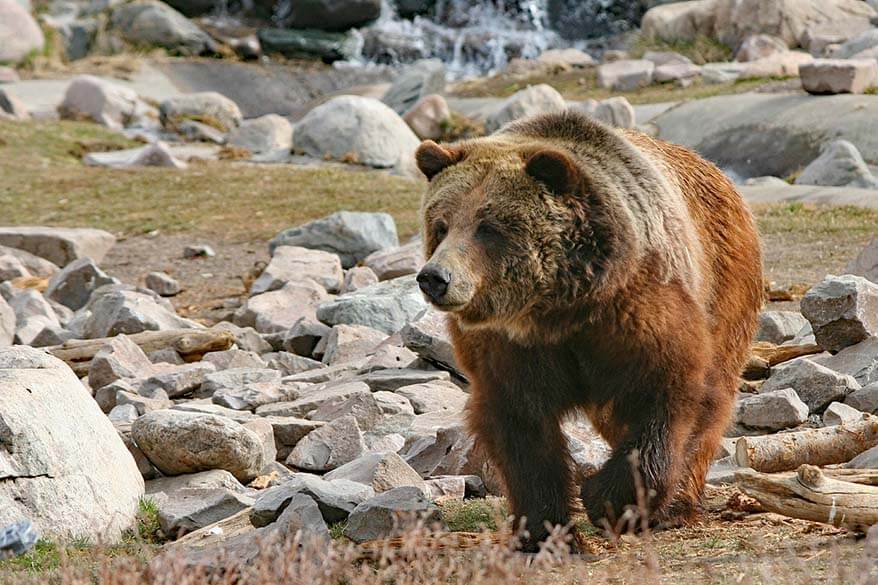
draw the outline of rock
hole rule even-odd
[[[423,59],[413,63],[400,73],[385,93],[381,100],[401,116],[415,108],[416,104],[423,102],[424,98],[431,95],[437,97],[445,91],[446,78],[445,65],[438,59]]]
[[[360,359],[372,353],[378,345],[386,339],[386,334],[368,327],[357,325],[348,325],[343,324],[333,326],[326,338],[326,347],[323,357],[323,364],[333,365]]]
[[[23,250],[60,266],[65,266],[77,259],[88,257],[96,263],[100,262],[115,243],[115,236],[105,231],[96,229],[16,226],[18,227],[0,227],[0,245]],[[32,273],[37,273],[29,267]]]
[[[451,382],[439,382],[417,384],[400,388],[394,392],[408,399],[414,409],[415,414],[421,414],[438,411],[452,411],[459,412],[465,405],[468,399],[468,395]]]
[[[792,388],[784,388],[784,389],[744,396],[738,400],[736,412],[736,421],[740,424],[750,427],[774,431],[796,426],[808,421],[809,407],[798,396]]]
[[[3,445],[0,467],[0,526],[27,519],[31,520],[42,536],[63,539],[83,537],[109,544],[118,542],[125,531],[135,524],[139,500],[144,492],[143,480],[132,457],[110,422],[66,364],[44,352],[25,347],[0,348],[0,425]]]
[[[761,341],[768,342],[779,345],[794,338],[806,327],[810,330],[810,323],[800,312],[794,311],[765,311],[759,314],[759,327],[754,341]]]
[[[212,403],[209,399],[194,399],[181,402],[174,405],[171,409],[184,412],[214,415],[220,416],[241,424],[248,422],[255,418],[254,414],[248,411],[239,411],[220,406]]]
[[[297,535],[301,538],[301,542],[313,547],[315,542],[329,543],[331,539],[328,527],[323,519],[319,506],[313,499],[305,494],[296,494],[290,501],[283,512],[277,520],[274,526],[285,538],[289,539]]]
[[[878,236],[871,240],[845,268],[845,273],[864,277],[874,283],[878,283]]]
[[[344,530],[344,535],[355,542],[360,543],[390,536],[414,526],[423,520],[429,527],[435,524],[444,525],[439,509],[426,498],[422,490],[412,487],[400,487],[378,495],[358,505],[350,515]]]
[[[465,428],[462,412],[444,411],[435,411],[425,414],[416,416],[410,428],[406,432],[406,445],[400,453],[404,460],[423,477],[430,477],[438,475],[456,475],[473,473],[485,479],[482,456],[476,451],[474,442]]]
[[[342,294],[352,292],[370,286],[379,282],[378,277],[372,269],[366,266],[356,266],[346,271],[341,290]]]
[[[207,375],[215,371],[215,366],[208,362],[197,362],[189,364],[162,368],[159,372],[149,375],[145,379],[138,383],[138,393],[148,395],[157,390],[163,390],[170,398],[178,398],[193,392],[201,387]]]
[[[655,66],[654,62],[643,60],[622,60],[599,66],[598,71],[598,83],[601,87],[618,91],[632,91],[650,85],[653,80]]]
[[[551,49],[543,51],[537,59],[538,62],[551,66],[564,66],[572,68],[586,68],[595,65],[595,61],[589,54],[577,49],[570,48],[564,49]]]
[[[801,400],[807,405],[811,413],[821,412],[831,401],[842,400],[850,393],[862,387],[852,376],[838,373],[809,359],[803,359],[775,372],[765,383],[760,390],[760,394],[765,394],[779,390],[792,388]]]
[[[157,390],[148,397],[119,390],[116,394],[116,401],[117,407],[122,406],[134,406],[137,417],[149,412],[167,409],[172,407],[173,403],[169,400],[167,394],[161,390]]]
[[[805,168],[796,180],[796,184],[808,185],[837,186],[878,189],[878,179],[872,173],[855,146],[846,140],[837,140],[826,145],[820,156]]]
[[[372,352],[359,372],[364,374],[380,370],[393,369],[407,369],[418,360],[418,356],[410,350],[404,347],[397,345],[393,337],[388,338]]]
[[[575,415],[562,423],[562,432],[565,437],[578,477],[588,477],[597,472],[611,456],[612,449],[598,432],[587,418],[581,415]],[[474,453],[466,455],[474,460],[466,465],[460,467],[457,473],[470,472],[479,472],[491,485],[491,492],[499,493],[496,479],[492,470],[488,468],[484,461]]]
[[[452,344],[447,332],[445,316],[438,311],[430,308],[415,320],[405,326],[400,332],[404,345],[422,358],[440,367],[462,376],[462,372],[457,363]]]
[[[878,333],[878,286],[861,277],[851,275],[835,276],[830,275],[820,283],[811,288],[801,300],[801,311],[811,324],[818,344],[826,351],[836,352]]]
[[[75,311],[81,308],[87,304],[93,291],[102,286],[109,284],[119,284],[119,281],[103,272],[92,259],[87,257],[77,259],[66,266],[60,271],[54,274],[49,281],[45,294],[47,298],[57,302]]]
[[[357,56],[359,44],[358,40],[362,38],[350,33],[342,33],[313,30],[275,29],[262,28],[258,30],[257,35],[263,51],[267,54],[278,53],[288,58],[297,59],[311,59],[318,58],[328,63],[340,60],[351,59]]]
[[[159,109],[162,122],[165,127],[172,128],[174,124],[182,120],[194,120],[209,124],[224,132],[228,131],[238,126],[242,119],[242,114],[236,103],[230,99],[216,92],[201,92],[171,97],[162,102]]]
[[[366,454],[332,471],[323,477],[328,481],[346,480],[371,487],[376,493],[380,493],[404,486],[414,487],[426,494],[426,487],[420,475],[413,469],[395,452]]]
[[[749,62],[754,61],[788,51],[789,47],[784,40],[770,35],[762,34],[756,34],[745,38],[735,53],[735,60],[739,62]]]
[[[325,367],[321,362],[291,353],[287,352],[278,352],[271,357],[268,363],[269,368],[280,371],[283,376],[287,376],[309,371]]]
[[[436,502],[440,502],[452,500],[464,500],[466,492],[466,481],[464,476],[439,476],[441,477],[427,479],[425,483],[428,491],[427,494],[432,501]]]
[[[864,413],[852,407],[845,403],[836,402],[832,402],[827,408],[823,414],[823,423],[827,426],[832,426],[855,422],[863,418]]]
[[[878,469],[878,446],[875,446],[861,453],[845,465],[844,467],[854,469]]]
[[[266,416],[262,418],[272,426],[277,453],[278,460],[285,460],[297,443],[309,433],[325,424],[323,421],[315,421],[289,416]]]
[[[845,399],[843,403],[861,412],[875,414],[878,410],[878,384],[872,383],[850,393]]]
[[[122,169],[145,167],[163,167],[181,169],[187,168],[187,164],[176,158],[164,142],[159,141],[152,144],[139,148],[106,152],[95,152],[86,154],[83,158],[83,163],[89,166],[99,166]]]
[[[377,0],[304,0],[292,5],[282,21],[288,28],[303,29],[317,29],[329,31],[344,31],[354,27],[360,27],[378,18],[381,14],[381,2]]]
[[[20,120],[25,120],[30,119],[30,112],[26,104],[14,95],[4,89],[0,88],[0,111],[10,115],[13,119]]]
[[[634,109],[625,97],[618,97],[610,98],[599,103],[595,109],[593,117],[609,125],[620,128],[631,129],[635,128],[636,122]]]
[[[293,389],[282,385],[280,372],[270,369],[234,368],[206,375],[201,387],[203,392],[212,395],[212,400],[215,404],[236,410],[254,410],[259,406],[293,398],[297,395]]]
[[[158,520],[163,533],[173,538],[177,538],[231,516],[253,504],[253,499],[225,488],[191,488],[174,491],[170,494],[160,492],[152,495],[151,499],[158,505]]]
[[[280,289],[264,293],[251,297],[235,318],[237,324],[243,326],[253,326],[259,333],[274,333],[287,332],[301,319],[316,319],[316,310],[320,303],[328,298],[326,290],[318,284],[310,280],[300,282],[289,282]]]
[[[376,391],[372,395],[381,410],[385,415],[404,414],[414,415],[414,409],[410,401],[405,397],[393,392],[385,391]]]
[[[161,272],[150,272],[145,279],[145,286],[157,294],[164,297],[174,296],[180,293],[182,289],[178,281],[177,281],[165,273]]]
[[[284,350],[303,356],[312,356],[315,348],[318,344],[329,332],[331,328],[316,320],[316,312],[314,317],[303,317],[297,320],[284,336],[282,346]]]
[[[664,83],[682,80],[688,80],[699,76],[702,72],[701,67],[693,64],[669,64],[667,65],[661,65],[656,67],[654,73],[654,80],[658,83]]]
[[[346,519],[356,506],[374,496],[375,492],[368,486],[345,480],[327,481],[316,476],[299,472],[289,480],[265,491],[257,498],[250,516],[252,524],[258,527],[268,525],[280,516],[297,494],[305,494],[315,501],[324,520],[331,523],[342,522]]]
[[[192,142],[200,142],[218,144],[226,144],[226,132],[211,125],[188,119],[181,119],[173,123],[173,130],[187,141]]]
[[[270,253],[281,246],[298,246],[335,253],[339,256],[344,268],[350,268],[373,252],[389,248],[393,248],[399,245],[395,224],[392,217],[385,213],[374,213],[341,211],[303,225],[285,230],[276,236],[270,243]]]
[[[451,118],[451,111],[443,96],[436,94],[429,94],[420,99],[407,111],[403,115],[403,119],[409,126],[418,138],[423,139],[439,140],[444,136]]]
[[[181,55],[199,55],[214,51],[215,45],[210,36],[181,14],[166,4],[153,0],[136,0],[131,3],[118,6],[112,12],[111,23],[114,30],[119,33],[124,40],[136,46],[153,46],[162,47]]]
[[[317,318],[324,323],[331,325],[343,324],[362,325],[390,334],[394,333],[413,320],[428,307],[413,275],[383,282],[336,298],[320,305],[317,310]]]
[[[642,34],[648,38],[657,38],[667,42],[682,41],[694,41],[700,36],[712,37],[715,20],[716,0],[698,0],[685,2],[676,2],[660,5],[649,9],[643,17],[641,24]]]
[[[7,301],[0,296],[0,349],[12,344],[14,339],[16,324],[16,320],[14,310],[8,305]]]
[[[371,393],[358,393],[352,395],[340,402],[327,402],[308,415],[314,421],[330,422],[347,415],[354,416],[361,430],[371,430],[382,420],[384,412],[374,397]]]
[[[285,118],[276,114],[268,114],[261,117],[244,121],[230,132],[227,141],[230,145],[246,149],[255,154],[270,153],[279,151],[288,152],[292,149],[293,139],[293,128],[289,121]]]
[[[345,415],[311,432],[296,444],[286,461],[287,465],[306,470],[322,472],[329,471],[352,461],[361,455],[365,449],[362,434],[355,417],[351,415]]]
[[[204,244],[200,244],[196,245],[188,245],[183,248],[183,258],[189,259],[196,258],[209,258],[217,256],[211,246]]]
[[[497,111],[487,117],[485,125],[487,132],[493,133],[508,123],[518,119],[544,113],[562,112],[566,107],[566,103],[563,97],[554,88],[546,84],[539,84],[519,91],[505,100]]]
[[[416,274],[424,264],[423,251],[423,244],[418,240],[400,247],[381,250],[372,253],[363,260],[363,264],[371,269],[377,275],[379,280],[388,280],[411,274]]]
[[[150,460],[165,475],[175,475],[215,469],[226,469],[242,482],[248,482],[259,475],[265,464],[262,443],[257,435],[234,421],[215,415],[190,413],[174,410],[150,412],[135,421],[132,426],[132,437]]]
[[[60,323],[53,308],[40,293],[33,289],[24,289],[19,291],[7,301],[15,313],[16,327],[16,338],[20,344],[31,345],[39,333],[47,327],[61,328]]]
[[[316,282],[331,292],[339,292],[344,276],[339,257],[333,253],[296,246],[285,246],[274,247],[272,259],[259,277],[252,285],[250,290],[251,294],[258,294],[281,288],[288,282],[310,279]]]
[[[14,0],[0,0],[0,63],[18,64],[23,62],[33,54],[42,50],[45,43],[45,39],[41,29],[30,13],[30,7],[26,8]]]
[[[267,368],[266,362],[256,352],[234,348],[229,350],[207,353],[201,361],[213,364],[217,371],[240,368]]]
[[[246,493],[247,489],[232,475],[227,471],[219,469],[176,476],[158,478],[146,482],[146,494],[164,492],[168,494],[187,489],[227,489],[237,493]]]
[[[835,355],[827,357],[814,357],[814,360],[834,371],[851,376],[863,386],[878,381],[878,338],[871,337],[866,340],[855,345],[850,346],[842,350]]]
[[[420,142],[417,137],[397,113],[376,99],[352,95],[345,95],[332,98],[308,112],[295,126],[294,149],[314,157],[350,161],[378,168],[389,168],[404,172],[411,172],[414,153]]]
[[[104,347],[97,352],[91,362],[89,370],[89,385],[94,391],[120,379],[141,377],[154,369],[152,364],[140,348],[125,335],[118,335],[110,340]]]
[[[366,383],[373,392],[384,391],[394,391],[405,386],[435,382],[447,382],[451,379],[447,371],[430,371],[407,368],[390,368],[370,372],[362,375],[357,378]]]
[[[874,60],[853,60],[819,59],[800,67],[800,74],[803,88],[810,94],[835,94],[846,93],[861,94],[878,82],[878,63]]]
[[[707,63],[701,67],[701,72],[704,82],[708,84],[719,84],[732,83],[743,77],[750,69],[750,65],[745,63],[731,62],[726,63],[721,62],[717,63]]]
[[[160,301],[160,297],[154,297],[140,291],[117,288],[106,291],[98,297],[93,296],[91,302],[82,309],[87,312],[77,332],[83,339],[90,339],[115,336],[121,333],[131,334],[149,330],[162,330],[197,327],[195,323],[177,316],[170,305],[161,304],[167,301]]]
[[[276,465],[277,455],[278,451],[274,438],[274,432],[271,423],[259,417],[255,417],[252,419],[241,423],[244,428],[254,433],[259,439],[262,445],[263,457],[265,465],[260,473],[262,475],[271,475],[274,470],[278,469],[285,474],[288,471],[282,466]]]
[[[2,254],[0,257],[0,282],[3,282],[20,278],[28,278],[33,277],[21,261],[16,256],[9,254]],[[377,276],[375,280],[377,283]]]
[[[832,54],[833,59],[850,59],[865,51],[878,47],[878,28],[871,28],[843,42]]]

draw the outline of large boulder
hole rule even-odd
[[[809,185],[832,186],[878,189],[878,179],[873,174],[856,147],[846,140],[837,140],[826,145],[821,155],[805,168],[795,181],[797,185]],[[875,65],[876,72],[878,72],[878,65]]]
[[[833,59],[846,59],[857,58],[857,56],[865,51],[878,47],[878,28],[872,28],[848,40],[836,49],[832,54]]]
[[[36,52],[41,51],[45,42],[44,36],[39,26],[26,8],[15,0],[0,0],[0,63],[20,63]]]
[[[697,0],[676,2],[651,8],[643,17],[641,25],[644,36],[670,42],[677,41],[693,41],[700,36],[710,36],[713,32],[715,21],[715,8],[716,0]]]
[[[339,255],[343,268],[349,268],[376,251],[396,247],[399,243],[395,224],[392,217],[385,213],[375,213],[340,211],[303,225],[284,230],[271,240],[269,247],[272,254],[280,246],[297,246],[331,252]]]
[[[79,258],[88,257],[99,263],[115,242],[115,237],[106,231],[88,228],[65,228],[34,226],[18,226],[16,227],[0,227],[0,245],[24,250],[60,266],[64,266]]]
[[[235,102],[220,93],[214,92],[201,92],[171,97],[162,102],[159,109],[162,122],[165,126],[173,128],[175,125],[187,120],[205,123],[223,131],[228,131],[238,126],[242,119],[241,111]]]
[[[181,14],[166,4],[155,0],[135,0],[134,2],[117,7],[112,13],[111,22],[113,27],[125,41],[137,46],[153,46],[162,47],[182,55],[198,55],[213,51],[215,44],[210,36]]]
[[[295,127],[294,138],[295,149],[311,156],[322,158],[328,156],[337,160],[345,160],[379,168],[389,168],[408,173],[413,162],[414,153],[420,142],[417,137],[400,116],[385,104],[372,98],[352,95],[343,95],[331,99],[310,111]]]
[[[427,308],[427,304],[413,275],[382,282],[333,299],[321,305],[317,310],[317,318],[329,325],[345,324],[362,325],[393,335]]]
[[[283,19],[283,23],[291,28],[302,29],[316,29],[330,31],[342,31],[369,23],[380,16],[382,4],[380,0],[298,0],[289,5],[289,14]]]
[[[244,121],[230,133],[227,140],[230,145],[245,148],[255,154],[278,152],[289,152],[292,147],[293,129],[289,121],[285,118],[276,114],[268,114],[261,117]]]
[[[857,94],[863,93],[874,85],[878,80],[878,63],[873,59],[818,59],[799,68],[803,87],[810,94],[840,94],[844,93]]]
[[[114,129],[120,129],[128,125],[146,111],[146,106],[139,98],[136,92],[128,87],[89,75],[82,75],[73,79],[66,90],[63,101],[58,108],[59,115],[63,118],[77,120],[87,119]]]
[[[0,442],[4,447],[0,452],[0,526],[27,518],[33,521],[42,536],[66,538],[84,537],[94,542],[108,544],[119,540],[124,531],[135,526],[139,500],[144,492],[143,480],[131,455],[112,425],[67,365],[48,354],[26,347],[0,349]]]
[[[499,110],[487,117],[485,125],[488,132],[494,132],[506,124],[518,119],[539,114],[561,112],[566,108],[566,102],[557,90],[547,84],[539,84],[519,91],[508,98],[500,105]]]

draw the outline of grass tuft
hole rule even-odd
[[[641,58],[647,51],[666,52],[675,52],[687,57],[699,66],[706,63],[732,61],[734,51],[726,45],[712,38],[700,35],[693,41],[676,41],[670,42],[655,38],[651,38],[643,35],[637,35],[634,39],[629,50],[630,57]]]

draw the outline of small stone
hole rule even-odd
[[[836,402],[832,402],[823,413],[823,423],[827,426],[832,426],[855,422],[863,419],[864,413],[852,407],[845,403]]]
[[[203,257],[210,258],[217,256],[215,252],[211,246],[204,244],[197,245],[188,245],[183,248],[183,258],[189,259],[194,258],[199,258]]]
[[[217,371],[241,368],[251,368],[261,369],[266,368],[266,362],[255,352],[234,348],[228,350],[206,353],[202,361],[215,365]]]
[[[809,408],[798,396],[791,387],[779,390],[744,396],[737,401],[736,418],[737,422],[749,427],[774,431],[799,425],[808,420]]]
[[[329,471],[354,460],[364,452],[365,446],[361,432],[355,417],[347,414],[313,431],[304,437],[295,447],[286,460],[286,464],[303,470],[322,472]]]
[[[266,357],[271,356],[268,363],[268,367],[279,371],[282,376],[289,376],[322,368],[326,366],[321,362],[291,353],[287,352],[278,352],[274,354],[266,354]]]
[[[778,390],[793,389],[798,396],[808,407],[811,413],[821,412],[830,403],[837,400],[843,400],[849,394],[861,388],[860,384],[851,376],[838,373],[809,359],[803,359],[774,373],[761,388],[760,393],[765,394]]]
[[[414,414],[414,409],[410,401],[405,397],[393,392],[383,391],[378,391],[372,394],[372,395],[385,415],[402,414]]]
[[[836,352],[878,334],[878,286],[864,278],[851,275],[835,276],[830,275],[820,283],[811,288],[801,300],[801,311],[811,324],[818,344],[826,351]]]
[[[344,531],[345,536],[357,543],[393,536],[397,531],[403,531],[422,521],[429,525],[444,525],[439,508],[429,501],[420,489],[412,487],[400,487],[378,495],[357,506],[350,515]]]
[[[121,390],[116,393],[116,406],[130,405],[134,406],[138,417],[149,412],[171,408],[173,404],[164,392],[159,390],[149,398],[141,395]]]
[[[460,411],[465,405],[468,399],[468,395],[451,382],[438,381],[429,383],[404,386],[394,391],[408,399],[414,409],[415,414],[421,414],[438,411]]]
[[[250,292],[254,295],[282,288],[287,282],[300,281],[308,279],[315,281],[330,292],[339,292],[344,276],[339,256],[328,252],[295,246],[279,246],[274,249],[272,259],[259,277],[251,287]]]
[[[452,500],[463,500],[466,493],[466,481],[465,476],[439,476],[441,477],[431,478],[425,480],[429,498],[435,502],[440,502]]]
[[[220,416],[242,424],[251,420],[256,416],[248,411],[238,411],[214,404],[208,399],[197,399],[178,403],[173,406],[172,409],[187,412],[203,414],[208,414]]]
[[[290,416],[303,418],[310,412],[328,403],[339,403],[356,394],[369,393],[369,387],[362,382],[356,381],[329,383],[302,392],[302,396],[296,400],[263,405],[256,409],[256,414],[263,416]]]
[[[377,494],[403,486],[412,486],[425,493],[426,487],[420,475],[395,452],[383,452],[366,454],[336,469],[325,475],[324,479],[331,481],[342,479],[370,486]]]
[[[152,352],[147,355],[148,359],[154,364],[161,364],[163,363],[173,365],[184,365],[185,361],[175,349],[169,347]]]
[[[131,404],[115,405],[107,416],[111,422],[115,425],[132,423],[140,416],[135,405]]]
[[[618,91],[631,91],[645,87],[652,83],[655,66],[653,62],[645,60],[622,60],[602,65],[598,67],[598,83],[601,87]]]
[[[361,373],[369,373],[380,370],[389,369],[397,369],[408,368],[417,363],[418,358],[417,354],[406,348],[391,342],[391,338],[387,338],[383,343],[376,348],[368,358],[364,365],[359,371]]]
[[[206,375],[201,386],[202,393],[211,394],[213,403],[237,410],[254,410],[259,406],[291,399],[297,395],[294,387],[282,385],[280,372],[271,369],[235,368]]]
[[[264,416],[263,419],[271,424],[273,431],[278,460],[286,460],[293,448],[308,434],[326,423],[319,421],[314,421],[301,418],[284,416]]]
[[[401,334],[404,345],[422,358],[437,365],[438,367],[452,371],[462,377],[462,372],[457,363],[453,348],[446,327],[446,317],[441,313],[433,309],[428,310],[401,330]]]
[[[325,289],[311,279],[300,282],[289,282],[280,289],[256,295],[248,299],[247,303],[235,316],[236,323],[241,326],[252,326],[262,334],[287,332],[302,318],[314,321],[317,307],[330,297]]]
[[[174,296],[180,293],[182,289],[178,281],[177,281],[165,273],[161,272],[151,272],[146,276],[145,283],[147,288],[164,297]]]

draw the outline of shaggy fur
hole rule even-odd
[[[512,124],[491,137],[445,146],[426,141],[417,152],[419,166],[431,182],[422,207],[427,266],[451,276],[445,294],[430,301],[448,314],[448,325],[459,361],[473,382],[468,412],[469,426],[502,474],[513,513],[527,518],[533,545],[546,536],[546,524],[567,524],[575,496],[571,459],[560,427],[563,418],[574,411],[584,411],[614,449],[610,460],[581,486],[580,496],[592,522],[618,519],[637,499],[631,455],[636,454],[637,471],[650,496],[651,522],[683,522],[695,515],[708,468],[731,416],[739,372],[746,358],[762,299],[760,250],[751,215],[734,187],[714,166],[687,150],[636,133],[612,130],[583,115],[568,112],[541,116]]]

